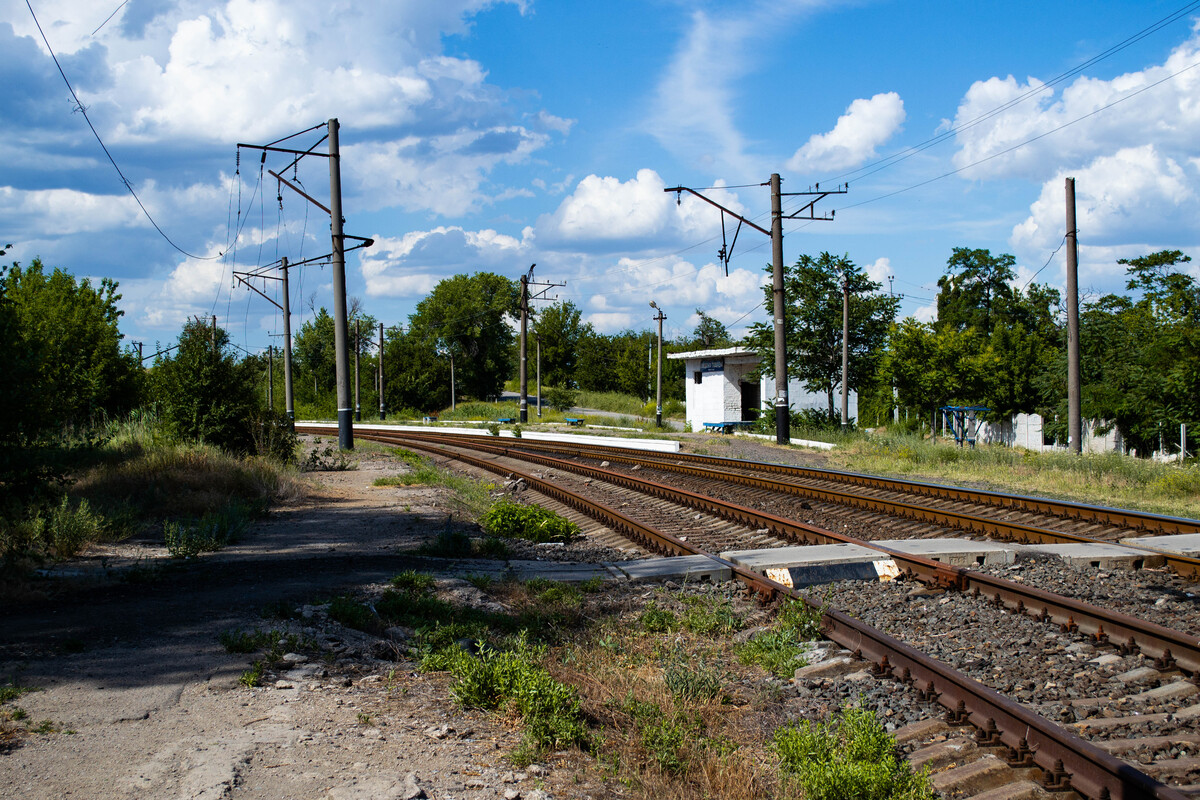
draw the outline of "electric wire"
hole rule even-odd
[[[86,109],[79,99],[61,64],[49,42],[33,9],[30,0],[25,1],[44,44],[75,103],[75,108],[80,112],[97,141],[123,183],[147,219],[164,240],[180,253],[195,260],[215,260],[221,257],[220,253],[215,256],[201,256],[193,254],[176,244],[163,230],[148,211],[129,180],[124,174],[91,121]]]
[[[1028,287],[1037,276],[1039,274],[1048,266],[1053,258],[1061,249],[1067,238],[1066,234],[1064,234],[1058,245],[1047,259],[1045,263],[1029,278],[1021,288],[1022,293],[1026,287]]]
[[[968,130],[1081,73],[1087,68],[1107,59],[1185,16],[1200,5],[1200,0],[1195,0],[1097,55],[1060,74],[1048,81],[1031,87],[1016,97],[965,122],[951,127],[922,142],[904,149],[893,155],[871,162],[851,171],[823,180],[840,181],[856,176],[861,179],[901,162],[951,138],[958,133]]]
[[[1161,79],[1129,93],[1105,105],[1079,117],[1050,129],[1023,141],[958,168],[906,187],[842,207],[843,211],[899,195],[965,171],[971,168],[995,159],[1019,149],[1101,113],[1175,78],[1188,71],[1200,66],[1200,60]]]
[[[130,1],[128,0],[124,0],[95,30],[92,31],[91,36],[93,37]]]

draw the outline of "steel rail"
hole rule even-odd
[[[1073,790],[1094,800],[1185,800],[1185,796],[1016,702],[932,658],[909,645],[843,613],[825,609],[822,617],[823,631],[834,642],[875,664],[875,674],[915,685],[925,698],[946,707],[950,723],[974,725],[982,746],[1006,746],[1013,766],[1038,766],[1046,772],[1052,788]],[[702,550],[667,533],[656,530],[602,504],[587,499],[536,476],[490,460],[448,450],[436,443],[410,439],[403,435],[364,431],[359,436],[386,442],[400,441],[427,451],[458,459],[495,473],[516,476],[537,491],[565,503],[648,546],[669,552],[705,555],[725,565],[764,602],[782,594],[819,609],[821,605],[808,596]]]
[[[970,514],[852,493],[806,486],[767,477],[676,463],[689,454],[675,454],[664,458],[630,455],[628,449],[605,448],[605,459],[652,467],[658,469],[770,490],[905,518],[978,534],[1023,542],[1097,544],[1112,544],[1088,536],[1036,526],[991,519]],[[1140,543],[1136,548],[1161,556],[1172,570],[1183,577],[1200,578],[1200,559],[1171,552]],[[414,438],[477,446],[473,441],[481,437],[457,437],[445,434],[402,434]],[[572,447],[522,443],[510,446],[514,451],[545,450],[572,452]],[[758,467],[764,462],[734,462]],[[587,450],[600,446],[582,445]]]
[[[564,444],[532,440],[522,440],[522,446],[541,449],[555,449],[565,452],[584,450],[603,453],[621,460],[635,459],[644,465],[679,461],[731,467],[786,475],[798,478],[815,479],[946,500],[971,502],[1020,511],[1048,514],[1077,521],[1090,521],[1160,534],[1200,533],[1200,520],[1173,517],[1152,513],[1023,495],[1019,495],[835,470],[685,453],[670,454],[648,453],[641,456],[630,456],[630,449],[591,444]]]

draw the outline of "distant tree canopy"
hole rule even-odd
[[[533,328],[534,333],[540,337],[543,385],[566,388],[576,388],[576,368],[581,343],[586,327],[581,322],[581,311],[572,301],[565,301],[545,307],[537,315]],[[536,343],[529,349],[536,353]]]
[[[731,346],[733,342],[725,325],[718,320],[710,316],[698,307],[695,311],[699,318],[697,325],[693,332],[691,340],[688,345],[697,349],[712,349]]]

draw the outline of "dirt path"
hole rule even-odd
[[[275,512],[231,547],[182,566],[160,569],[145,583],[104,582],[44,601],[0,610],[0,683],[39,688],[1,706],[0,711],[23,710],[35,730],[0,755],[0,797],[40,798],[296,798],[300,800],[387,800],[391,798],[588,797],[588,784],[554,790],[567,776],[536,766],[514,771],[503,759],[520,737],[504,720],[455,709],[441,677],[419,674],[413,665],[379,650],[379,641],[330,623],[319,608],[308,604],[299,620],[264,620],[261,609],[279,600],[312,604],[349,588],[383,581],[415,563],[396,551],[443,529],[448,515],[436,491],[424,487],[372,488],[373,478],[404,469],[390,459],[360,455],[359,470],[320,474],[321,486],[301,505]],[[230,630],[273,629],[305,639],[320,655],[290,654],[291,669],[265,676],[265,686],[250,689],[238,682],[253,656],[228,654],[218,637]],[[167,564],[160,549],[150,548],[151,563]]]

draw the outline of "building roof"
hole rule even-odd
[[[755,351],[738,346],[733,347],[694,351],[667,354],[667,358],[678,360],[694,358],[711,358],[742,355],[755,355]]]

